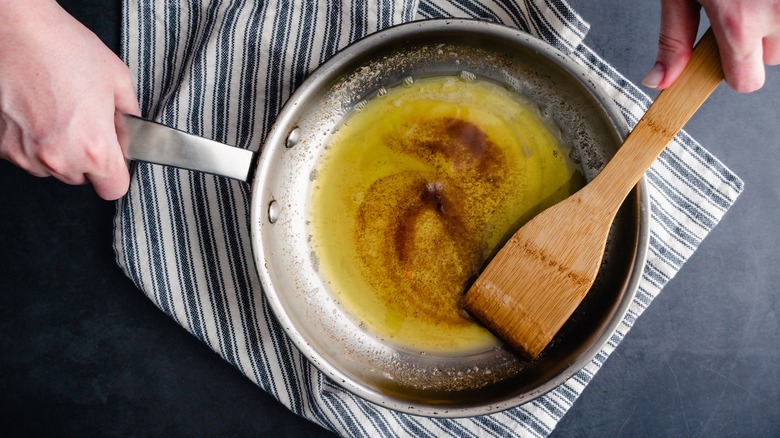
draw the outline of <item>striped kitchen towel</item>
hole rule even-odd
[[[649,255],[637,297],[607,345],[585,368],[550,393],[522,406],[486,416],[458,419],[429,419],[385,410],[336,387],[295,349],[267,307],[254,266],[248,227],[247,184],[209,175],[147,164],[133,164],[130,192],[119,202],[115,222],[115,246],[118,263],[135,284],[162,310],[253,381],[298,414],[344,436],[544,436],[549,434],[638,318],[734,202],[742,188],[741,180],[687,135],[681,133],[647,173],[652,215]],[[453,16],[482,18],[520,28],[570,55],[598,77],[598,85],[608,90],[632,127],[651,100],[581,42],[589,27],[563,0],[341,0],[287,2],[274,0],[124,0],[122,52],[135,77],[143,114],[162,123],[237,146],[257,150],[284,101],[312,70],[350,42],[382,28],[410,20]]]

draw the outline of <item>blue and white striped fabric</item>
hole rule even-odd
[[[119,265],[135,283],[158,307],[240,370],[246,376],[298,414],[344,436],[508,436],[544,436],[549,434],[638,318],[734,202],[742,188],[742,181],[687,135],[681,134],[647,173],[652,204],[651,247],[638,296],[608,344],[588,366],[554,391],[525,405],[488,416],[462,419],[429,419],[392,412],[355,397],[332,384],[292,346],[268,309],[253,265],[248,226],[248,196],[246,184],[214,176],[146,164],[134,164],[130,192],[118,205],[115,223],[115,247]],[[590,27],[562,0],[342,0],[284,2],[273,0],[125,0],[123,19],[123,55],[134,73],[144,115],[180,129],[256,151],[285,100],[313,69],[349,43],[379,29],[410,20],[449,16],[478,17],[515,26],[551,43],[591,70],[622,110],[630,126],[635,123],[651,100],[581,42]]]

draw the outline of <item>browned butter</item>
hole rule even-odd
[[[469,280],[477,275],[488,257],[527,219],[582,187],[583,177],[569,159],[569,149],[540,116],[534,105],[493,82],[446,77],[421,79],[377,95],[352,112],[331,139],[318,171],[312,198],[312,240],[322,276],[328,280],[331,294],[354,319],[356,324],[390,343],[416,351],[443,354],[460,354],[493,348],[497,342],[489,332],[463,315],[458,302]]]

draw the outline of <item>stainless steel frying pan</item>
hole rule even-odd
[[[320,274],[310,241],[311,191],[316,181],[316,170],[329,138],[350,110],[382,89],[402,83],[406,78],[455,75],[468,71],[481,80],[495,81],[535,102],[541,113],[553,120],[574,149],[587,180],[593,177],[612,155],[628,131],[619,111],[583,68],[552,47],[517,30],[485,22],[452,19],[414,22],[378,32],[348,47],[316,70],[289,99],[268,135],[260,155],[218,143],[135,118],[126,119],[130,137],[128,158],[213,173],[245,181],[251,186],[251,232],[256,267],[270,306],[287,334],[300,351],[335,384],[377,404],[400,411],[427,416],[457,417],[490,413],[522,404],[556,387],[588,363],[610,337],[633,299],[645,260],[649,217],[648,198],[641,182],[627,199],[614,225],[599,279],[568,323],[535,362],[524,362],[503,347],[461,356],[423,354],[390,345],[356,325],[330,292],[327,280]]]

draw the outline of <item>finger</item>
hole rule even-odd
[[[116,86],[114,98],[114,102],[116,110],[118,113],[140,116],[140,109],[138,101],[129,72],[121,78]]]
[[[678,78],[687,63],[690,57],[698,26],[701,6],[695,1],[691,0],[662,0],[661,26],[656,63],[643,80],[643,84],[651,88],[660,89],[666,88]]]
[[[727,84],[734,90],[741,93],[749,93],[757,90],[761,88],[765,81],[765,69],[763,61],[763,51],[760,44],[757,44],[755,49],[736,60],[724,60],[724,72]]]
[[[87,183],[87,178],[83,173],[79,173],[75,172],[74,173],[62,174],[52,172],[49,174],[62,182],[69,185],[83,185]]]
[[[41,178],[50,177],[51,175],[50,173],[37,168],[33,169],[30,169],[19,166],[21,168],[28,172],[30,175]]]
[[[87,181],[83,173],[76,171],[70,172],[66,168],[61,166],[53,167],[49,164],[31,160],[25,160],[20,162],[12,161],[12,162],[32,175],[38,177],[53,177],[66,184],[73,185],[84,185]]]
[[[129,185],[129,176],[127,166],[117,138],[114,117],[100,123],[99,131],[90,137],[96,140],[85,144],[80,150],[83,155],[83,159],[79,160],[83,167],[87,180],[92,183],[94,189],[99,196],[106,200],[116,200],[125,194]]]
[[[24,170],[35,177],[48,177],[52,175],[44,166],[28,158],[24,152],[17,150],[10,153],[3,153],[0,157],[7,160],[16,166]]]
[[[743,32],[726,31],[723,26],[713,23],[713,31],[717,40],[726,81],[730,88],[737,92],[746,93],[754,91],[762,87],[765,80],[764,53],[762,39],[760,35],[754,33],[748,29]]]
[[[762,41],[763,55],[763,60],[764,64],[769,65],[780,65],[780,36],[773,35],[771,36],[765,36]]]
[[[73,162],[73,158],[77,155],[62,152],[62,143],[57,142],[53,143],[47,142],[37,144],[34,150],[26,154],[21,154],[12,161],[32,175],[40,177],[53,177],[66,184],[73,185],[82,185],[87,182],[78,164]]]
[[[129,141],[129,134],[124,117],[125,114],[140,116],[140,111],[139,104],[131,84],[127,81],[130,86],[126,86],[123,90],[117,90],[115,97],[115,103],[114,124],[117,141],[120,146],[120,151],[126,151]]]
[[[123,135],[120,122],[123,114],[139,115],[140,111],[138,102],[130,76],[129,71],[125,71],[115,85],[114,96],[114,130],[105,135],[108,140],[104,143],[103,158],[86,176],[99,196],[106,200],[115,200],[123,196],[129,188],[129,173],[120,142]]]
[[[710,19],[713,32],[717,40],[725,77],[727,84],[734,90],[738,92],[752,92],[762,87],[765,80],[763,37],[771,33],[766,21],[770,18],[767,13],[755,8],[756,3],[747,3],[726,3],[721,9],[710,4],[705,4],[704,9]]]
[[[109,200],[115,200],[121,197],[127,192],[129,185],[129,172],[125,161],[117,142],[113,142],[109,147],[109,155],[106,159],[103,166],[86,174],[86,178],[91,182],[95,191],[102,199]]]
[[[123,173],[118,173],[109,177],[91,174],[87,174],[86,177],[92,184],[95,191],[101,199],[112,201],[119,199],[127,193],[129,185],[129,175],[126,167],[124,167]]]

